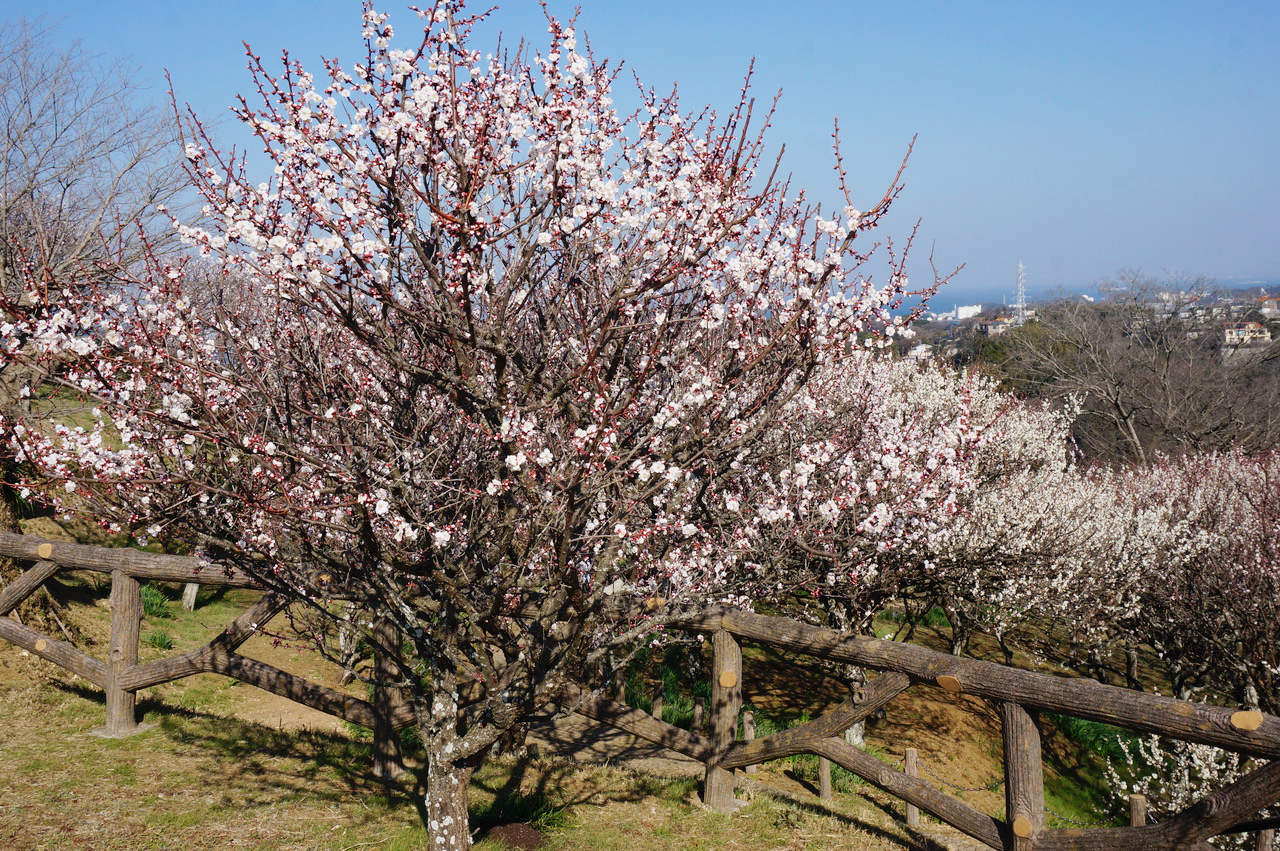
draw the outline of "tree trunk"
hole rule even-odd
[[[429,840],[428,851],[466,851],[471,848],[467,794],[471,775],[480,758],[464,759],[458,749],[462,742],[459,726],[459,701],[457,668],[449,653],[441,653],[434,659],[430,675],[431,688],[427,693],[416,695],[418,731],[426,752],[426,772],[423,817]]]
[[[864,701],[864,692],[867,682],[866,669],[855,665],[845,665],[845,669],[851,692],[858,703]],[[847,728],[844,733],[844,740],[852,746],[861,748],[865,746],[865,738],[866,720],[861,720]]]
[[[429,840],[428,847],[430,851],[467,851],[472,845],[470,833],[467,794],[473,767],[453,764],[433,754],[428,759],[425,799],[425,819]]]

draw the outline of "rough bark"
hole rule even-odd
[[[467,765],[450,764],[445,759],[434,756],[429,758],[426,776],[425,809],[430,851],[466,851],[472,847],[467,802],[467,793],[473,768]]]
[[[1147,733],[1154,733],[1229,749],[1244,754],[1271,759],[1280,758],[1280,717],[1262,714],[1256,726],[1242,727],[1232,721],[1236,713],[1230,708],[1185,702],[1082,680],[1067,679],[976,660],[954,657],[921,647],[860,636],[850,636],[787,619],[719,608],[681,619],[674,624],[682,629],[709,630],[724,629],[740,637],[841,662],[857,663],[872,669],[903,672],[918,681],[925,681],[994,700],[1015,702],[1029,709],[1062,712]]]

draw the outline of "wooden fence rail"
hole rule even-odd
[[[705,708],[705,723],[687,731],[581,686],[566,687],[559,697],[563,706],[698,760],[705,765],[704,802],[721,811],[734,808],[735,770],[802,753],[818,755],[905,801],[910,823],[918,807],[988,846],[1006,851],[1097,851],[1208,849],[1207,838],[1228,832],[1258,832],[1258,849],[1271,850],[1277,819],[1256,819],[1258,813],[1280,801],[1280,761],[1270,762],[1162,823],[1115,828],[1058,830],[1046,828],[1038,711],[1060,712],[1137,731],[1216,746],[1262,760],[1280,760],[1280,718],[1253,711],[1208,706],[943,654],[912,645],[841,633],[785,619],[716,606],[672,623],[671,628],[711,633],[713,652],[710,705]],[[414,721],[412,707],[389,687],[377,685],[372,702],[351,697],[237,653],[238,648],[286,606],[286,600],[268,592],[204,646],[171,658],[139,664],[140,579],[256,588],[250,576],[193,558],[81,546],[0,532],[0,554],[32,565],[0,592],[0,636],[106,690],[106,735],[125,736],[137,729],[136,693],[140,689],[207,671],[231,677],[375,730],[376,771],[385,776],[399,773],[401,758],[396,731]],[[842,734],[915,685],[989,699],[1001,715],[1007,819],[997,819],[937,789],[917,775],[913,748],[901,772],[848,743]],[[740,639],[880,672],[860,694],[801,726],[755,739],[753,730],[738,740],[743,670]],[[4,616],[63,569],[110,572],[112,625],[107,661],[97,659],[70,645]],[[392,662],[379,656],[374,667],[385,674]]]
[[[703,762],[707,766],[706,805],[725,810],[735,805],[723,795],[724,780],[712,774],[805,752],[823,757],[995,849],[1068,851],[1208,849],[1207,838],[1223,833],[1258,831],[1258,848],[1271,849],[1273,820],[1246,821],[1261,810],[1280,802],[1280,761],[1267,764],[1160,824],[1098,829],[1047,829],[1037,711],[1049,709],[1133,730],[1213,745],[1265,760],[1280,758],[1280,718],[1256,712],[1194,704],[1108,686],[1091,681],[1053,676],[944,654],[913,645],[839,633],[792,620],[715,607],[671,624],[675,628],[712,633],[713,641],[711,731],[705,736],[687,732],[642,712],[574,689],[563,696],[576,711]],[[1005,820],[997,819],[935,788],[911,770],[898,771],[847,742],[840,733],[885,706],[907,688],[919,685],[985,697],[1000,710],[1004,751]],[[802,726],[752,740],[731,741],[739,723],[734,709],[741,701],[741,654],[735,642],[738,638],[884,673],[869,681],[859,702],[851,699]],[[727,681],[733,683],[730,693],[717,693]]]
[[[139,690],[200,673],[214,673],[230,677],[375,731],[375,771],[382,776],[394,776],[403,769],[397,731],[415,721],[412,707],[389,688],[376,685],[373,702],[350,696],[236,652],[238,648],[286,607],[287,600],[268,592],[204,646],[177,656],[143,663],[138,663],[139,629],[143,613],[139,580],[161,581],[247,588],[261,587],[243,572],[190,557],[153,554],[122,548],[99,548],[0,532],[0,555],[35,563],[0,592],[0,636],[104,689],[106,696],[106,722],[97,733],[112,737],[127,736],[139,730],[135,697]],[[74,646],[5,617],[60,570],[88,570],[111,574],[110,610],[112,619],[107,661],[98,660]],[[374,665],[385,671],[388,663],[379,654]]]

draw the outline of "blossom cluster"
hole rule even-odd
[[[639,111],[621,116],[612,105],[617,67],[595,60],[570,25],[550,19],[546,50],[491,58],[468,46],[475,21],[457,1],[424,9],[425,31],[415,47],[399,48],[387,17],[365,10],[366,61],[314,75],[290,60],[278,76],[252,60],[261,103],[238,110],[275,166],[269,181],[251,181],[241,158],[218,151],[197,122],[185,127],[184,152],[203,215],[174,223],[190,254],[148,256],[106,288],[84,269],[73,300],[61,299],[34,270],[24,306],[10,305],[1,333],[6,358],[23,363],[30,391],[86,407],[76,426],[11,416],[0,424],[4,443],[42,499],[64,510],[85,510],[136,533],[179,538],[329,616],[333,597],[361,611],[343,622],[389,619],[433,671],[425,713],[454,760],[475,753],[565,677],[689,605],[750,598],[801,584],[795,565],[812,551],[841,583],[874,574],[879,556],[915,546],[967,485],[961,462],[974,447],[963,406],[939,428],[916,418],[876,352],[911,320],[902,256],[891,255],[886,283],[872,281],[867,240],[898,193],[895,185],[875,204],[823,214],[774,178],[748,89],[729,112],[682,111],[676,98],[641,89]],[[489,686],[481,724],[448,727],[459,677]]]

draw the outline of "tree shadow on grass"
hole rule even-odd
[[[356,798],[373,805],[366,819],[373,820],[383,811],[410,805],[411,787],[388,785],[374,770],[371,743],[335,732],[305,729],[283,730],[213,712],[175,706],[152,697],[138,700],[138,713],[152,725],[143,734],[164,739],[205,791],[222,792],[222,805],[235,808],[270,807],[292,800],[308,800],[332,803]],[[105,705],[105,693],[92,686],[62,682],[50,684],[55,689],[97,705]],[[128,737],[116,741],[127,744]]]
[[[750,788],[755,792],[766,795],[786,804],[798,812],[824,817],[910,851],[947,851],[946,847],[935,840],[904,826],[911,836],[907,841],[900,835],[861,817],[838,810],[825,804],[819,799],[809,799],[798,794],[771,788],[759,783],[751,783]],[[886,804],[866,795],[859,795],[863,802],[879,809],[896,821],[901,817]],[[807,787],[808,783],[800,782]]]

